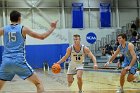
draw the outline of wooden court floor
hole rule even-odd
[[[83,89],[84,93],[116,93],[116,91],[119,87],[119,77],[120,73],[115,73],[95,71],[84,71],[83,76]],[[78,93],[78,90],[76,76],[74,76],[75,79],[71,87],[67,87],[66,74],[66,70],[62,70],[60,74],[54,74],[50,71],[47,71],[45,72],[41,69],[37,69],[39,70],[35,70],[38,75],[42,81],[44,85],[46,93]],[[18,76],[15,76],[13,80],[9,82],[7,82],[0,93],[36,93],[36,89],[34,85],[32,85],[29,81],[20,79]],[[140,93],[140,83],[128,83],[127,80],[124,86],[124,89],[125,93]]]

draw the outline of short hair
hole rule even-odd
[[[19,18],[20,16],[21,18],[21,13],[15,10],[13,10],[10,14],[10,21],[13,22],[18,22]]]
[[[79,34],[75,34],[75,35],[72,36],[74,37],[79,37],[81,39]]]
[[[119,33],[117,37],[121,36],[121,37],[127,41],[127,37],[126,34],[122,33],[120,35]]]

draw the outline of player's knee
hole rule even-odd
[[[127,74],[122,73],[124,74],[121,73],[120,78],[121,80],[125,79],[125,75]]]
[[[72,80],[68,80],[69,83],[72,83],[74,81]]]
[[[75,80],[73,79],[68,79],[68,82],[71,83]]]
[[[40,82],[36,82],[34,83],[36,86],[40,86],[42,84]]]
[[[82,80],[82,76],[79,76],[78,74],[77,78],[78,80]]]
[[[122,73],[121,73],[120,77],[123,78],[124,78],[126,74]]]
[[[127,71],[125,69],[121,71],[121,75],[122,77],[126,75]]]

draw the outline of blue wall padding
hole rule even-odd
[[[67,47],[70,45],[68,44],[48,44],[44,45],[26,45],[26,56],[27,62],[32,66],[30,67],[37,68],[41,68],[43,67],[43,63],[46,62],[47,62],[50,67],[54,64],[53,63],[57,62],[60,58],[61,57],[65,55]],[[2,49],[3,47],[2,46],[0,47],[1,51],[0,56],[2,53]],[[63,64],[60,65],[63,67]],[[2,60],[1,57],[0,60]]]
[[[111,27],[111,12],[110,3],[100,3],[100,26],[103,27]]]
[[[83,28],[83,3],[72,3],[72,28]]]

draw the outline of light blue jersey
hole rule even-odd
[[[19,24],[15,24],[17,25],[8,25],[4,27],[4,35],[3,39],[4,43],[4,48],[3,57],[7,56],[8,58],[8,56],[13,57],[17,56],[18,53],[18,56],[25,56],[25,51],[24,53],[25,49],[25,40],[22,35],[22,30],[23,26]]]
[[[129,63],[130,61],[131,63],[132,57],[132,55],[131,55],[129,50],[128,47],[129,42],[126,42],[126,44],[125,48],[121,47],[123,46],[121,45],[118,46],[120,50],[120,53],[124,55],[126,61],[127,59]]]
[[[3,28],[4,32],[3,38],[4,44],[4,50],[2,58],[2,64],[0,66],[0,80],[11,81],[15,75],[17,75],[23,79],[25,79],[29,77],[33,74],[33,70],[28,64],[26,61],[25,56],[25,39],[22,35],[22,30],[23,26],[19,24],[15,24],[17,25],[8,25]]]
[[[130,63],[132,59],[132,56],[128,48],[129,41],[128,43],[127,41],[124,49],[121,44],[120,46],[119,44],[118,48],[120,49],[120,53],[124,55],[124,62],[122,64],[123,69],[124,68],[128,66],[129,66]],[[129,72],[131,73],[129,74],[135,74],[137,69],[137,62],[135,62],[135,63],[131,68]]]

